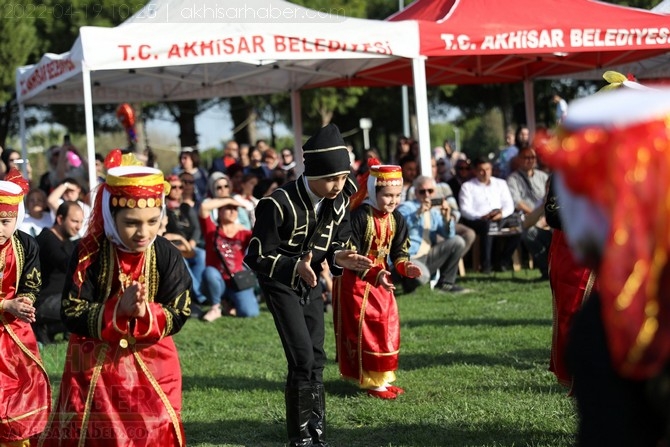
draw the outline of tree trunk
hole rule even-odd
[[[16,116],[18,121],[18,110],[17,103],[14,96],[2,106],[0,108],[0,147],[4,148],[6,143],[7,138],[9,133],[10,125],[12,117]]]
[[[233,139],[240,144],[251,144],[254,143],[250,140],[247,129],[248,111],[248,106],[243,97],[231,97],[229,102],[230,106],[230,112],[233,123]]]
[[[505,131],[509,128],[513,127],[513,122],[514,108],[511,99],[510,84],[501,84],[501,98],[500,107],[502,112],[503,120],[503,126]]]
[[[135,130],[136,138],[135,151],[138,153],[143,153],[148,145],[145,136],[144,120],[142,118],[142,109],[143,111],[142,103],[135,103],[130,104],[135,112]]]
[[[258,140],[257,123],[257,115],[256,111],[252,105],[247,105],[247,124],[246,128],[248,140],[249,140],[250,144],[254,144]]]
[[[180,128],[180,133],[179,135],[181,147],[197,147],[198,143],[198,138],[195,127],[195,118],[198,114],[197,103],[195,100],[190,100],[186,101],[179,101],[174,103],[178,109],[178,116],[175,117]]]

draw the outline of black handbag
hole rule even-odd
[[[221,261],[224,267],[229,274],[231,278],[231,282],[232,286],[235,291],[240,291],[252,288],[255,288],[257,280],[255,272],[251,270],[245,269],[235,273],[231,273],[225,261]]]
[[[255,287],[256,283],[256,276],[254,271],[248,270],[242,270],[236,273],[231,274],[231,279],[233,287],[236,291],[239,291]]]

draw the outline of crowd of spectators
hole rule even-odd
[[[481,265],[469,264],[484,273],[509,267],[509,254],[521,240],[545,278],[546,274],[547,229],[543,220],[520,231],[519,238],[505,238],[507,249],[492,252],[491,228],[499,230],[510,215],[527,216],[534,212],[544,197],[546,174],[536,169],[536,155],[530,144],[530,135],[526,127],[507,133],[508,146],[502,149],[495,160],[481,159],[471,161],[461,152],[454,151],[449,141],[432,149],[432,173],[420,173],[418,143],[403,136],[387,161],[374,149],[368,149],[359,160],[351,147],[352,173],[359,178],[369,169],[368,160],[372,158],[401,166],[403,181],[402,200],[408,220],[416,220],[411,252],[425,267],[420,282],[408,281],[402,284],[407,292],[432,279],[438,289],[452,294],[468,291],[456,285],[456,267],[471,250],[478,236]],[[252,146],[231,141],[225,143],[223,153],[208,166],[203,165],[199,151],[191,146],[182,148],[173,166],[161,166],[172,189],[166,199],[166,215],[162,233],[181,251],[194,285],[193,315],[212,321],[223,315],[256,316],[263,293],[257,288],[241,291],[231,289],[230,275],[245,267],[233,253],[249,241],[244,240],[256,221],[255,208],[260,199],[285,183],[297,177],[295,156],[289,147],[277,151],[261,139]],[[53,146],[47,150],[47,171],[37,179],[26,198],[26,218],[20,229],[35,237],[47,229],[63,244],[77,241],[84,233],[91,210],[88,203],[87,164],[76,148],[69,144]],[[9,167],[24,168],[20,152],[7,149],[2,152],[3,172]],[[329,303],[331,282],[326,271],[321,281],[325,301]],[[95,154],[99,180],[104,180],[103,154]],[[40,341],[47,342],[53,338],[53,331],[42,325]],[[83,215],[74,225],[67,212],[73,210],[72,203]],[[427,243],[434,247],[428,258]],[[207,313],[199,306],[211,306]],[[436,223],[444,217],[446,225]]]

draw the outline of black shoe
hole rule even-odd
[[[191,313],[190,318],[201,319],[204,315],[205,313],[200,306],[196,303],[192,301],[190,307]]]
[[[403,278],[402,283],[403,294],[409,294],[415,291],[421,284],[419,280],[412,278]]]
[[[464,288],[455,284],[442,283],[444,284],[439,284],[434,287],[434,290],[441,292],[456,294],[461,294],[468,293],[472,291],[471,289]]]

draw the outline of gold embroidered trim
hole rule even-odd
[[[102,344],[102,348],[98,354],[89,386],[81,424],[81,432],[78,447],[84,447],[86,440],[88,419],[90,419],[91,411],[91,407],[96,385],[101,373],[101,371],[107,352],[109,349],[109,345],[105,343],[106,344]]]
[[[164,405],[171,419],[180,446],[184,446],[183,441],[179,427],[179,420],[175,411],[164,392],[154,377],[150,372],[143,360],[135,350],[135,347],[132,347],[133,354],[138,364],[148,379]]]
[[[42,363],[40,359],[33,354],[23,343],[16,334],[8,323],[4,315],[0,313],[0,321],[4,327],[7,332],[23,353],[36,363],[42,371],[49,384],[48,374]]]
[[[34,415],[48,409],[48,406],[44,406],[37,409],[31,411],[22,415],[21,415],[14,417],[9,417],[5,419],[0,419],[0,423],[3,424],[10,423],[16,421],[21,420]]]
[[[147,306],[146,312],[147,312],[149,316],[149,320],[148,329],[144,334],[138,334],[137,337],[145,337],[149,335],[153,326],[153,315],[148,305]]]
[[[595,283],[596,277],[596,273],[592,270],[591,269],[587,282],[582,301],[582,303],[585,303],[586,301],[590,296],[592,292],[593,287]]]
[[[369,283],[366,283],[365,289],[362,300],[361,304],[361,308],[359,316],[359,321],[357,337],[357,349],[358,363],[359,375],[358,373],[359,382],[361,382],[363,377],[363,364],[362,357],[363,353],[362,344],[362,332],[365,313],[368,302],[369,293],[371,287]]]
[[[395,351],[386,353],[382,353],[370,351],[363,351],[367,354],[372,355],[379,357],[391,356],[395,355],[399,353],[399,349]]]

